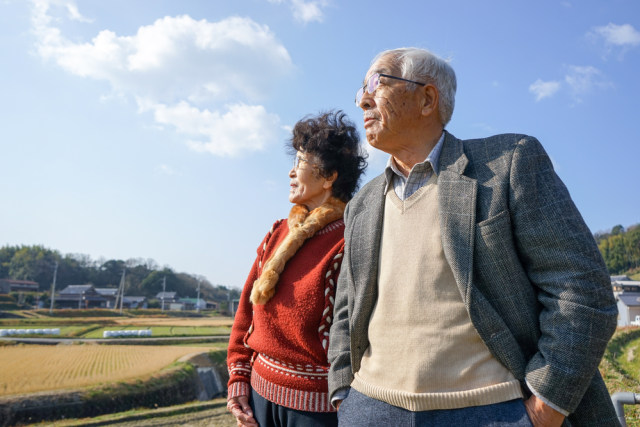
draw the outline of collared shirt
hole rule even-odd
[[[407,178],[399,169],[391,155],[388,161],[385,170],[386,184],[385,195],[392,184],[396,194],[402,201],[409,197],[425,184],[431,177],[434,172],[437,176],[439,172],[438,164],[440,155],[443,145],[445,133],[443,132],[438,141],[427,157],[424,161],[413,166]]]

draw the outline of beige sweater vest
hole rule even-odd
[[[387,193],[379,264],[378,299],[371,316],[368,330],[370,345],[363,356],[360,369],[355,375],[352,387],[365,395],[411,411],[459,408],[497,403],[523,397],[519,383],[509,371],[493,357],[472,324],[442,248],[437,199],[437,178],[434,174],[430,181],[405,201],[401,201],[392,189]]]

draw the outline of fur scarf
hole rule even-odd
[[[261,275],[254,283],[250,297],[250,301],[254,304],[264,304],[270,300],[275,293],[277,283],[287,261],[292,258],[305,241],[327,225],[343,217],[345,203],[334,197],[330,197],[325,203],[309,212],[304,205],[294,205],[289,214],[288,221],[289,231],[287,235],[264,265]]]

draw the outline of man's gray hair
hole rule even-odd
[[[372,64],[379,60],[381,57],[392,56],[394,65],[398,67],[402,78],[432,84],[436,87],[439,93],[439,108],[440,116],[443,126],[447,125],[453,114],[457,84],[455,73],[448,61],[441,58],[427,50],[419,48],[410,48],[412,47],[387,50],[380,53],[373,59]],[[417,86],[408,82],[408,85]]]

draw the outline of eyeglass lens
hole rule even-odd
[[[304,163],[312,165],[311,164],[308,160],[298,156],[295,156],[293,160],[293,167],[296,171],[297,170],[299,169],[301,164]]]
[[[365,85],[358,90],[356,96],[355,102],[357,106],[359,106],[361,99],[364,94],[365,86],[368,93],[371,94],[376,90],[379,84],[379,79],[380,75],[377,73],[375,73],[370,76]]]

